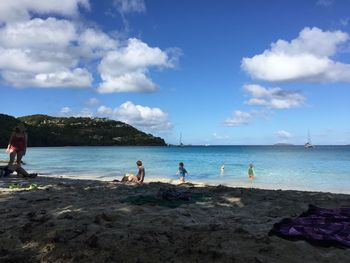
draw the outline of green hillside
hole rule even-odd
[[[21,123],[26,127],[28,135],[28,146],[111,146],[115,145],[144,146],[161,146],[166,145],[163,139],[140,131],[133,127],[125,123],[104,118],[60,117],[53,117],[45,115],[35,115],[20,117],[16,118],[8,115],[0,114],[0,147],[6,147],[12,130],[17,125]]]

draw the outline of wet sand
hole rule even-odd
[[[306,210],[309,204],[324,207],[350,207],[350,195],[312,192],[252,189],[217,186],[203,186],[188,184],[178,186],[166,183],[152,182],[141,185],[99,181],[41,177],[26,180],[14,178],[0,178],[0,262],[228,262],[350,262],[350,249],[314,246],[305,241],[288,241],[275,236],[267,236],[273,224],[287,217],[295,217]],[[181,201],[173,203],[157,203],[156,194],[160,188],[166,189],[173,188],[179,191],[190,193],[194,198],[190,201]],[[8,189],[9,184],[14,182],[23,183],[25,187],[32,183],[39,185],[38,189]]]

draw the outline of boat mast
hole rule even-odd
[[[310,144],[311,144],[311,140],[310,131],[308,128],[308,138],[307,142]]]

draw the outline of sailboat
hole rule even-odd
[[[314,148],[315,147],[311,142],[311,138],[309,130],[308,132],[308,139],[306,143],[304,145],[305,148]]]
[[[179,145],[178,146],[180,147],[184,146],[182,142],[182,133],[180,133]]]

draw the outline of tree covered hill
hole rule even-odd
[[[118,146],[162,146],[166,145],[164,139],[140,131],[128,124],[118,121],[101,118],[65,117],[53,117],[45,115],[33,115],[16,118],[8,115],[0,114],[0,147],[6,147],[11,133],[14,127],[20,124],[25,125],[28,135],[28,146]]]

